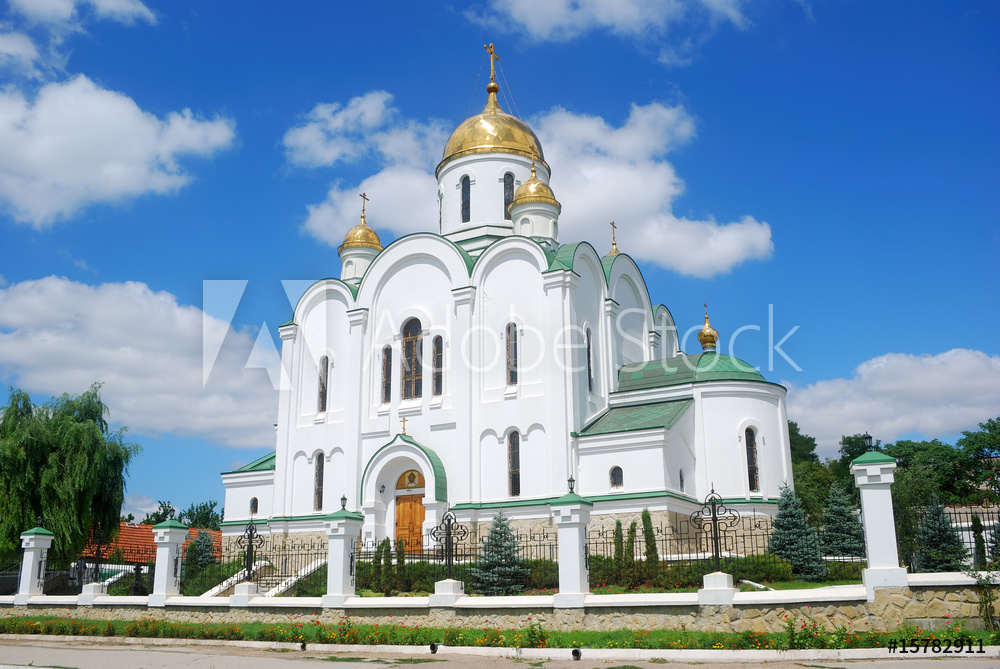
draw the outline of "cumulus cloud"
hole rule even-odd
[[[672,201],[683,192],[683,183],[665,157],[696,134],[693,120],[682,107],[653,104],[632,106],[627,121],[617,128],[601,118],[555,108],[530,120],[540,139],[553,175],[551,185],[563,205],[561,242],[589,240],[604,248],[608,222],[618,220],[620,248],[635,257],[693,276],[711,277],[747,260],[768,258],[773,250],[770,227],[750,216],[723,224],[711,218],[696,221],[671,214]],[[302,167],[325,167],[351,163],[363,157],[375,158],[384,168],[355,186],[333,183],[324,202],[309,205],[304,230],[334,247],[341,243],[347,230],[358,222],[358,191],[372,195],[369,224],[399,234],[437,230],[436,183],[432,171],[440,157],[449,127],[435,121],[424,124],[401,117],[389,94],[378,90],[344,104],[318,104],[305,118],[305,122],[289,130],[284,139],[288,162]]]
[[[156,18],[152,11],[139,0],[8,0],[12,9],[34,23],[53,25],[71,23],[79,17],[80,9],[92,11],[96,17],[111,20],[128,25],[138,22],[156,24]]]
[[[53,276],[14,284],[0,290],[0,372],[4,380],[43,397],[85,391],[94,381],[103,382],[102,397],[111,409],[111,420],[143,433],[201,437],[225,446],[256,447],[273,445],[277,408],[277,395],[263,370],[243,369],[255,341],[251,333],[230,331],[207,384],[203,386],[202,367],[203,312],[199,308],[179,304],[172,294],[154,291],[141,282],[113,283],[92,286]],[[226,330],[229,324],[209,317],[206,326]]]
[[[537,41],[566,41],[596,30],[605,30],[622,37],[632,38],[639,37],[657,38],[665,36],[678,25],[730,23],[742,28],[748,22],[741,10],[742,0],[552,0],[540,3],[535,0],[490,0],[488,9],[484,11],[472,11],[468,15],[474,22],[491,27],[506,26],[525,34]]]
[[[969,349],[953,349],[936,355],[886,354],[864,362],[855,369],[852,377],[824,380],[801,388],[791,383],[783,382],[789,389],[787,402],[789,419],[797,422],[803,432],[816,437],[820,457],[836,457],[841,436],[867,432],[884,442],[892,442],[915,431],[929,438],[941,437],[976,428],[977,424],[1000,414],[1000,356]]]
[[[28,76],[34,77],[38,76],[38,71],[34,65],[39,58],[39,54],[35,45],[27,35],[13,31],[0,33],[0,69],[7,69],[19,72]]]
[[[178,190],[192,179],[177,162],[183,155],[207,156],[233,145],[236,125],[231,119],[217,117],[207,120],[196,117],[189,109],[170,113],[162,120],[140,108],[128,95],[101,88],[82,74],[65,82],[48,84],[41,88],[32,102],[14,88],[0,92],[0,172],[0,198],[17,220],[42,228],[93,203],[115,202],[149,193],[166,194]]]

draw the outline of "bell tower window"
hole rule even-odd
[[[514,497],[520,496],[520,442],[519,433],[515,431],[510,433],[508,440],[509,481],[509,496]]]
[[[407,321],[403,327],[403,342],[402,399],[420,398],[422,394],[422,337],[420,321],[414,318]]]
[[[390,346],[384,346],[382,353],[382,363],[381,394],[382,404],[388,404],[391,400],[391,381],[392,359],[392,351]]]
[[[504,176],[503,182],[504,184],[504,220],[511,220],[510,209],[510,205],[514,196],[514,175],[508,172]]]
[[[320,413],[327,411],[328,391],[328,378],[329,364],[327,356],[323,356],[319,362],[319,377],[317,411]]]
[[[757,456],[756,438],[755,431],[751,428],[745,429],[745,436],[747,460],[748,480],[749,488],[751,492],[755,492],[759,491],[758,465]]]
[[[443,338],[437,335],[433,340],[433,395],[438,396],[443,395]]]
[[[462,222],[465,223],[470,222],[471,218],[471,181],[469,176],[464,176],[461,180],[461,210]]]
[[[314,495],[314,511],[322,511],[323,505],[323,492],[325,459],[322,453],[317,453],[316,457],[315,468]]]
[[[517,327],[515,323],[509,323],[506,328],[506,346],[507,386],[515,386],[518,382],[518,338]]]

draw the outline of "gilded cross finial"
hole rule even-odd
[[[366,216],[365,215],[366,202],[370,200],[367,196],[365,191],[362,193],[358,195],[363,199],[362,210],[362,217]]]
[[[494,61],[499,61],[499,58],[496,54],[494,48],[494,43],[489,44],[484,46],[490,56],[490,76],[491,82],[495,83],[495,68]]]
[[[612,230],[612,249],[610,253],[612,255],[620,253],[617,248],[616,241],[616,227],[615,221],[611,221],[610,226],[611,224]]]
[[[708,317],[707,302],[705,302],[704,305],[705,311],[705,315],[706,321],[707,323]]]
[[[401,418],[402,424],[402,435],[406,436],[406,425],[407,419],[405,416]]]

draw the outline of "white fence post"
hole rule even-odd
[[[322,607],[327,608],[336,608],[342,606],[347,599],[355,594],[356,557],[355,553],[357,542],[360,536],[364,520],[363,514],[356,512],[349,512],[343,507],[341,510],[329,515],[324,518],[329,545],[327,567],[327,594],[322,597]]]
[[[589,571],[586,563],[587,541],[587,530],[593,503],[577,494],[571,492],[549,504],[557,526],[559,561],[559,591],[554,597],[554,607],[559,608],[581,608],[589,591]]]
[[[852,461],[850,470],[853,475],[861,496],[861,518],[863,522],[866,546],[867,568],[862,573],[868,601],[874,601],[874,590],[879,587],[908,587],[907,571],[899,566],[896,532],[890,487],[894,479],[896,460],[882,453],[868,452]]]
[[[153,607],[164,607],[167,599],[179,594],[183,545],[189,534],[188,527],[173,519],[168,520],[153,527],[154,541],[156,545],[156,560],[154,572],[153,592],[149,595],[148,606]]]
[[[20,535],[23,552],[19,587],[13,603],[18,606],[26,605],[31,597],[43,594],[44,584],[46,552],[50,549],[54,539],[53,533],[38,526],[25,532]]]

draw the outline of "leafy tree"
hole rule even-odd
[[[483,543],[477,561],[477,565],[470,570],[475,581],[477,591],[486,595],[510,595],[522,590],[529,571],[522,566],[516,537],[509,524],[509,521],[501,509],[494,517],[486,539]]]
[[[858,517],[853,513],[854,509],[851,498],[838,486],[831,486],[828,501],[823,517],[823,529],[820,536],[825,555],[830,556],[842,556],[865,557],[865,549],[864,530]]]
[[[968,558],[968,552],[957,529],[953,526],[942,505],[935,496],[918,530],[917,548],[914,554],[913,565],[918,572],[929,572],[961,571],[963,567],[962,563]]]
[[[180,513],[178,517],[180,521],[190,527],[195,528],[218,530],[222,521],[222,514],[215,510],[217,503],[215,500],[190,505],[186,510]]]
[[[810,525],[814,527],[819,527],[822,521],[822,515],[834,480],[834,476],[830,469],[816,462],[803,461],[793,464],[793,477],[795,494],[799,499]]]
[[[650,514],[648,508],[644,508],[641,514],[645,548],[645,576],[650,582],[655,584],[658,577],[659,569],[659,562],[658,551]]]
[[[976,478],[976,461],[965,450],[934,440],[917,442],[906,440],[900,440],[883,448],[886,454],[896,459],[898,468],[907,469],[918,466],[925,466],[924,473],[933,478],[933,489],[945,504],[960,503],[981,499]]]
[[[55,548],[66,551],[77,551],[85,545],[92,528],[102,527],[107,541],[116,535],[124,499],[128,465],[142,447],[124,440],[126,428],[111,430],[106,419],[109,409],[100,399],[100,384],[95,384],[79,396],[65,394],[42,405],[35,405],[27,392],[10,387],[8,404],[0,410],[0,552],[15,550],[20,546],[19,535],[37,524],[40,516],[42,526],[55,534]]]
[[[980,429],[976,431],[964,431],[956,446],[966,453],[972,462],[972,468],[971,477],[978,487],[985,487],[992,502],[1000,502],[1000,472],[997,464],[1000,459],[1000,417],[978,424]]]
[[[822,558],[819,540],[814,530],[809,527],[804,513],[798,500],[790,488],[786,485],[781,488],[778,504],[778,512],[775,519],[768,549],[772,553],[792,564],[795,576],[808,581],[821,581],[827,578],[828,570]]]
[[[791,454],[791,458],[793,465],[800,463],[812,463],[819,464],[819,459],[815,451],[817,444],[814,437],[801,433],[796,422],[788,420],[789,437]]]
[[[151,513],[147,513],[142,523],[148,525],[156,525],[164,522],[172,518],[176,511],[169,501],[158,500],[159,508],[155,511]]]
[[[897,528],[897,541],[899,545],[901,559],[904,565],[914,565],[914,555],[918,548],[918,532],[922,518],[922,510],[928,506],[937,493],[935,477],[926,464],[916,464],[906,468],[896,470],[891,488],[893,510]]]
[[[847,490],[853,483],[853,478],[850,472],[850,465],[853,460],[867,452],[864,440],[864,435],[859,434],[841,437],[839,452],[840,458],[830,463],[830,468],[837,482]],[[877,441],[873,444],[872,451],[881,451],[881,442]]]

